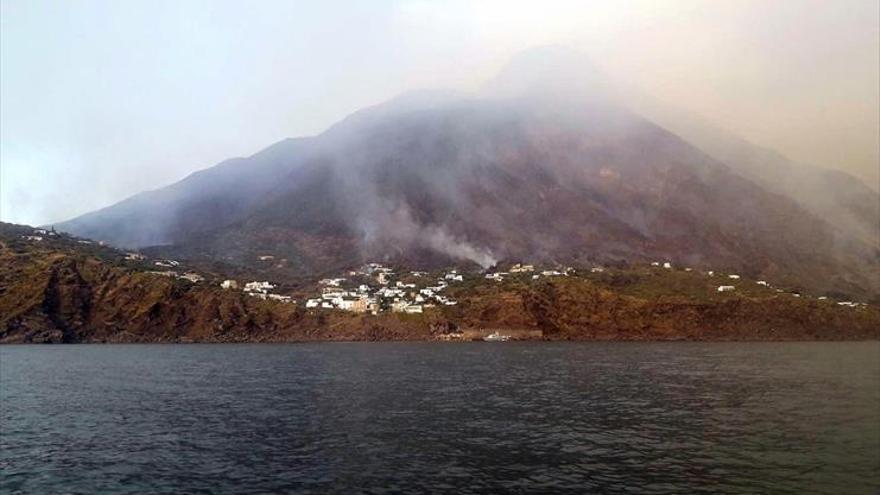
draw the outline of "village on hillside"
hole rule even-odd
[[[348,272],[343,276],[318,280],[315,292],[301,302],[306,310],[330,310],[374,314],[385,312],[409,314],[421,314],[428,308],[458,305],[458,301],[447,293],[447,289],[466,280],[502,282],[512,277],[534,281],[544,278],[605,273],[606,267],[594,266],[581,272],[572,267],[537,267],[533,264],[517,263],[510,265],[506,271],[499,271],[497,266],[482,272],[462,272],[454,268],[432,273],[421,271],[399,270],[374,262]],[[177,279],[195,284],[217,279],[191,269],[182,269],[182,262],[171,259],[151,259],[138,252],[123,252],[122,260],[133,264],[149,274]],[[217,285],[224,290],[239,290],[251,297],[280,303],[297,305],[298,301],[290,294],[279,293],[279,284],[267,280],[242,282],[232,279],[224,279]],[[698,273],[716,282],[710,285],[715,293],[731,293],[746,290],[743,284],[753,284],[765,290],[797,297],[812,297],[797,291],[775,287],[765,280],[745,281],[740,275],[731,273],[721,274],[709,269]],[[35,228],[19,237],[27,242],[40,243],[48,239],[80,245],[84,248],[98,247],[106,252],[120,253],[102,242],[77,238],[51,229]],[[675,267],[671,261],[653,261],[649,265],[653,270],[693,272],[691,267]],[[844,301],[834,301],[839,306],[854,308],[868,306],[863,302]],[[257,260],[264,261],[273,259],[273,255],[258,255]],[[828,296],[817,296],[815,300],[828,300]]]

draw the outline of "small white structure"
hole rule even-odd
[[[262,255],[257,258],[261,261],[269,261],[274,260],[274,256],[272,255]]]
[[[529,264],[523,264],[517,263],[510,268],[510,273],[523,273],[530,272],[534,271],[534,266]]]
[[[670,262],[664,262],[663,264],[663,268],[668,269],[672,269],[672,266]]]
[[[460,282],[463,281],[463,276],[454,272],[452,272],[445,275],[444,278],[447,280]]]
[[[285,303],[293,303],[295,302],[290,296],[275,294],[267,294],[270,299]]]
[[[592,273],[601,273],[605,271],[606,270],[602,267],[595,267],[591,268],[591,270]]]
[[[244,291],[247,292],[266,293],[270,290],[276,287],[267,281],[260,282],[256,281],[245,283]]]
[[[488,273],[485,275],[485,279],[494,280],[498,282],[502,281],[504,277],[504,274],[500,272],[496,272],[498,273]]]
[[[717,291],[719,292],[723,292],[734,291],[736,287],[727,285],[721,285],[723,286],[718,286]]]
[[[184,279],[194,283],[200,282],[205,279],[200,275],[196,273],[192,272],[188,272],[181,275],[179,277],[180,279]]]
[[[407,313],[411,314],[418,313],[422,313],[423,309],[421,305],[415,304],[409,304],[404,307],[404,312]]]
[[[43,240],[43,238],[42,236],[38,236],[26,235],[21,237],[23,238],[23,239],[31,241],[35,241],[38,242]]]
[[[224,289],[237,289],[238,285],[237,281],[230,279],[228,279],[221,282],[220,287]]]
[[[306,308],[314,308],[318,307],[321,303],[322,302],[318,299],[308,299],[306,303]]]
[[[136,261],[141,261],[145,259],[145,256],[141,254],[137,253],[129,252],[130,253],[126,253],[125,259],[127,260]]]
[[[765,286],[766,287],[770,285],[765,281],[761,280],[760,280],[756,282],[759,285]]]
[[[561,276],[564,274],[563,273],[556,270],[546,270],[541,272],[541,275],[550,277],[551,276]]]
[[[660,263],[655,261],[651,263],[651,266],[660,266]]]
[[[740,276],[735,274],[732,274],[728,276],[730,279],[740,279]]]

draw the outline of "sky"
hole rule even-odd
[[[0,220],[37,225],[65,220],[114,203],[140,191],[158,188],[233,156],[247,156],[283,138],[317,134],[350,113],[412,89],[477,89],[519,51],[540,45],[559,44],[582,50],[611,78],[795,160],[850,172],[877,190],[880,173],[880,6],[876,0],[760,0],[572,1],[369,1],[79,0],[0,0]]]

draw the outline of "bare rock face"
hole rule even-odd
[[[823,291],[865,295],[880,294],[880,252],[864,228],[845,229],[793,197],[722,161],[626,108],[608,94],[607,83],[591,68],[570,77],[552,72],[557,66],[586,67],[573,53],[537,51],[517,61],[478,96],[416,92],[354,114],[317,137],[282,141],[248,158],[229,160],[161,190],[140,194],[118,204],[59,225],[62,230],[124,246],[161,246],[176,256],[246,265],[262,253],[286,260],[283,270],[292,275],[328,273],[368,260],[398,261],[417,268],[452,263],[489,266],[500,260],[571,263],[672,259],[697,267],[727,269]]]

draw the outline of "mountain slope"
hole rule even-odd
[[[830,224],[788,196],[758,185],[671,133],[612,101],[590,72],[574,82],[593,89],[585,92],[562,90],[571,81],[548,74],[519,85],[508,85],[499,97],[415,93],[357,113],[318,136],[281,142],[250,158],[233,160],[196,174],[172,186],[138,196],[114,206],[58,225],[64,230],[126,246],[169,245],[164,249],[179,255],[246,264],[267,253],[284,260],[285,273],[320,274],[375,258],[428,267],[455,261],[488,266],[502,259],[566,263],[599,263],[669,259],[691,266],[731,270],[824,291],[864,294],[878,292],[878,258],[870,243],[856,236],[843,241]],[[507,78],[524,71],[513,68]]]

